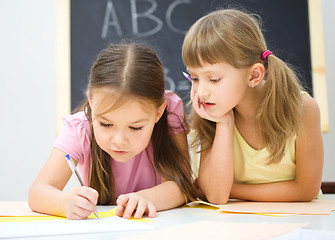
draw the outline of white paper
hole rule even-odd
[[[152,229],[151,226],[146,224],[124,219],[119,217],[107,217],[98,219],[74,220],[66,220],[68,219],[60,220],[32,221],[18,222],[8,222],[0,223],[0,238],[19,237],[46,236],[60,235],[71,234],[94,233],[122,231],[141,230],[145,230]]]
[[[322,230],[304,229],[296,229],[286,234],[276,238],[270,239],[273,240],[334,240],[335,238],[335,231]]]

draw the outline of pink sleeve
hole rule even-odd
[[[167,90],[166,89],[165,94],[165,95],[167,102],[168,122],[169,124],[172,128],[174,134],[177,134],[183,131],[189,132],[189,130],[184,118],[185,116],[184,106],[182,101],[180,97],[175,94],[174,92]]]
[[[85,161],[90,150],[90,129],[89,124],[84,112],[80,112],[75,114],[64,117],[63,120],[64,125],[53,146],[63,151],[79,162]]]

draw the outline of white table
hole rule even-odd
[[[277,224],[281,223],[290,224],[295,224],[309,222],[308,229],[321,230],[330,230],[335,232],[335,214],[334,210],[330,215],[292,215],[280,217],[266,216],[251,214],[233,214],[221,213],[219,214],[214,210],[198,208],[192,208],[184,207],[165,211],[158,212],[156,218],[152,218],[154,222],[148,223],[142,223],[152,226],[155,230],[199,221],[214,221],[232,223],[260,223],[264,224],[269,223]],[[118,232],[113,232],[93,234],[83,234],[63,235],[28,238],[23,239],[60,240],[68,240],[79,239],[83,240],[90,239],[97,239],[101,240],[108,239],[115,239],[123,237],[146,233],[148,231],[140,231]],[[105,211],[111,209],[116,206],[98,206],[98,211]],[[335,199],[335,195],[329,195],[324,195],[324,199]],[[159,236],[156,237],[159,240]],[[304,237],[299,239],[305,239]]]

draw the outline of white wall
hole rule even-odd
[[[324,138],[325,159],[324,166],[323,181],[335,181],[335,93],[334,95],[335,87],[335,44],[334,46],[335,38],[335,29],[334,25],[335,21],[335,0],[322,0],[322,4],[324,32],[324,38],[325,60],[326,68],[327,88],[328,104],[329,122],[330,130],[328,134],[324,134]]]
[[[27,200],[27,196],[29,187],[47,158],[56,135],[56,48],[56,0],[18,0],[14,1],[0,0],[0,87],[1,91],[0,96],[1,109],[0,128],[0,201],[9,200]]]
[[[56,135],[56,37],[56,0],[18,0],[14,1],[0,0],[0,78],[1,88],[0,100],[1,106],[0,129],[0,201],[27,200],[27,196],[29,187],[47,158]],[[325,154],[324,181],[335,181],[335,163],[334,159],[335,153],[335,95],[330,91],[335,89],[335,50],[334,44],[335,40],[335,0],[322,0],[324,15],[324,25],[326,66],[330,128],[330,132],[324,135]]]

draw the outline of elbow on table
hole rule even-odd
[[[33,186],[35,185],[32,185],[29,190],[28,195],[28,204],[30,208],[34,211],[37,211],[38,209],[38,205],[36,199],[37,198],[38,198],[35,187]]]
[[[310,187],[307,189],[301,189],[301,190],[297,198],[297,201],[305,202],[309,202],[312,201],[317,198],[318,195],[320,191],[320,188],[318,187]]]
[[[319,191],[319,190],[315,191],[311,191],[307,193],[305,193],[302,197],[301,201],[309,202],[312,201],[317,198]]]
[[[208,194],[206,195],[207,201],[213,204],[222,205],[227,203],[229,199],[229,195],[225,194],[213,193],[215,194]]]

